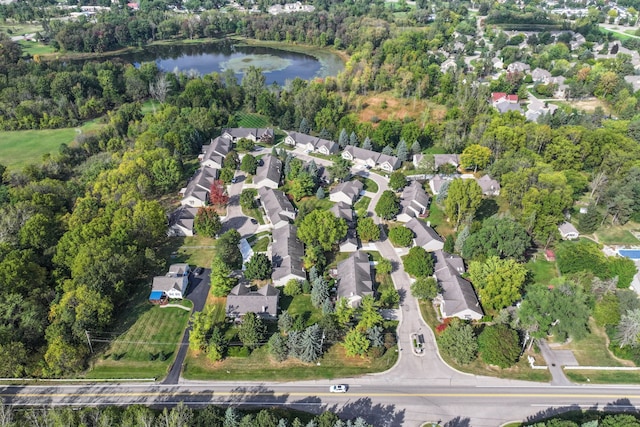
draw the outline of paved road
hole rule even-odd
[[[251,218],[244,216],[242,209],[239,203],[240,194],[243,188],[243,184],[245,177],[244,173],[240,172],[236,172],[236,176],[237,182],[228,186],[229,203],[227,209],[227,214],[222,226],[221,233],[223,233],[231,229],[235,229],[238,230],[242,238],[246,238],[252,235],[254,235],[259,225],[251,223]]]
[[[200,276],[192,276],[188,291],[186,298],[193,302],[193,309],[192,314],[203,310],[208,294],[210,286],[210,269],[206,268]],[[179,382],[182,369],[188,348],[189,336],[192,327],[191,322],[185,332],[177,354],[173,364],[167,376],[162,383],[166,384],[176,384]]]
[[[179,386],[132,384],[45,387],[23,386],[0,387],[0,397],[9,405],[38,405],[57,406],[153,404],[159,406],[171,406],[181,402],[194,406],[214,403],[230,405],[285,406],[316,413],[329,410],[345,417],[361,416],[376,426],[419,426],[426,421],[434,421],[446,426],[495,427],[507,421],[539,417],[574,409],[590,407],[628,410],[640,404],[640,392],[637,388],[584,386],[561,388],[535,385],[497,386],[482,387],[472,381],[442,385],[437,382],[418,382],[404,379],[385,384],[371,376],[363,379],[343,380],[349,384],[349,391],[344,394],[328,394],[329,381],[322,381],[286,384],[238,383],[183,384]]]

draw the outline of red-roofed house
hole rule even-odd
[[[545,259],[548,261],[554,262],[556,261],[556,257],[554,251],[550,250],[552,249],[547,249],[545,252]]]
[[[518,95],[514,94],[507,94],[503,92],[493,92],[492,94],[491,92],[492,101],[494,104],[502,101],[506,101],[512,103],[518,103],[519,101]]]

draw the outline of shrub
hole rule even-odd
[[[402,226],[396,226],[398,227],[391,228],[388,235],[389,238],[394,245],[395,246],[407,247],[411,246],[414,237],[413,233],[409,228]]]
[[[285,285],[283,291],[284,295],[293,297],[302,293],[302,285],[300,281],[296,279],[290,279]]]

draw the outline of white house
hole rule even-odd
[[[231,149],[232,145],[232,140],[222,137],[218,137],[213,139],[209,145],[204,145],[202,148],[202,153],[199,158],[203,167],[206,167],[218,169],[222,169],[224,159]]]
[[[477,182],[481,188],[484,195],[487,196],[498,196],[500,193],[500,185],[498,181],[492,178],[488,175],[484,175],[484,176],[477,180]]]
[[[578,230],[570,223],[568,222],[564,222],[558,226],[558,229],[561,235],[562,239],[567,240],[571,240],[578,239],[579,235],[579,234]]]
[[[263,187],[258,190],[261,203],[265,211],[267,217],[269,221],[274,228],[278,228],[289,224],[296,218],[296,211],[291,203],[282,191]]]
[[[421,183],[417,181],[413,181],[411,184],[405,187],[402,194],[400,203],[401,207],[400,213],[397,215],[396,219],[401,222],[407,222],[414,218],[425,214],[430,202],[430,198],[423,188]]]
[[[168,236],[194,236],[194,231],[193,229],[195,217],[199,208],[187,206],[182,206],[172,214],[169,219],[169,223]]]
[[[433,301],[439,305],[440,311],[443,318],[456,317],[467,320],[478,320],[482,318],[484,314],[474,290],[470,282],[460,276],[465,272],[463,259],[440,250],[434,252],[434,275],[442,291]]]
[[[218,169],[203,167],[196,174],[189,182],[186,188],[184,188],[179,192],[182,195],[181,206],[201,207],[206,206],[209,202],[209,195],[211,186],[218,176]]]
[[[372,168],[377,167],[390,172],[399,168],[402,162],[396,156],[391,156],[354,146],[347,146],[342,153],[341,156],[347,160],[352,161],[358,164],[362,164]]]
[[[426,251],[431,252],[444,249],[444,241],[430,225],[423,221],[413,217],[406,225],[414,234],[413,242],[415,246],[419,246],[425,249]]]
[[[358,307],[363,297],[369,295],[373,295],[373,281],[371,271],[371,267],[367,253],[359,251],[355,251],[349,258],[337,264],[338,280],[338,285],[337,292],[338,298],[346,298],[352,307]]]
[[[271,248],[272,264],[273,266],[272,279],[274,286],[284,286],[289,280],[294,279],[301,281],[306,280],[306,276],[302,260],[304,256],[304,245],[297,237],[297,228],[293,225],[287,224],[273,230],[273,242]]]
[[[188,287],[190,268],[188,264],[174,264],[169,267],[169,272],[164,276],[158,276],[154,277],[152,287],[152,293],[161,291],[165,296],[171,299],[182,299]]]
[[[335,188],[330,191],[329,199],[333,202],[342,202],[351,205],[357,200],[364,188],[363,183],[357,180],[352,181],[348,181],[338,184]]]
[[[441,175],[434,175],[429,181],[429,185],[431,192],[435,195],[439,194],[440,190],[444,184],[445,182],[453,180],[451,178]]]
[[[254,142],[259,142],[272,143],[274,138],[274,133],[273,129],[269,128],[227,128],[222,131],[222,137],[231,140],[232,142],[236,142],[240,139],[245,138],[250,140]]]
[[[266,155],[261,158],[262,162],[260,166],[258,166],[254,179],[254,184],[259,188],[267,187],[275,189],[279,187],[282,174],[283,165],[281,160],[274,156]]]

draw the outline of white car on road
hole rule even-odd
[[[336,385],[331,385],[330,388],[330,392],[333,393],[346,393],[347,391],[347,386],[343,384],[338,384]]]

